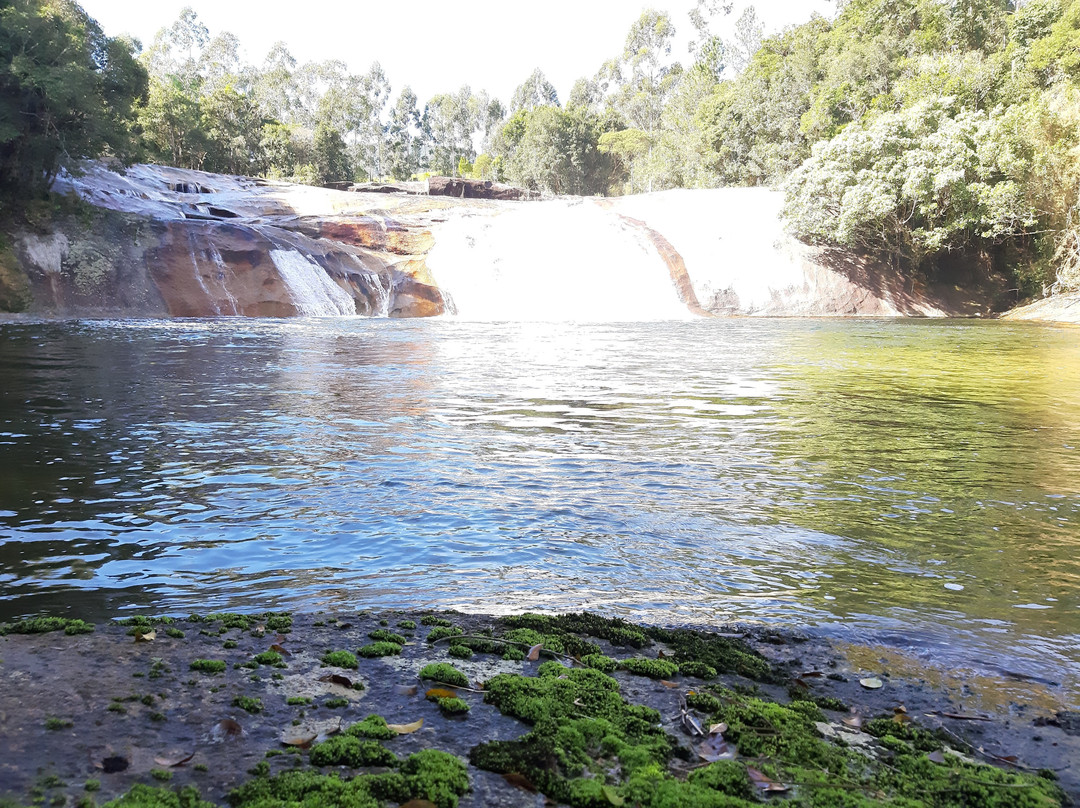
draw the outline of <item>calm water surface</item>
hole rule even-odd
[[[48,611],[100,618],[129,610],[179,614],[216,609],[439,606],[488,611],[590,608],[650,620],[707,624],[736,619],[792,624],[913,649],[938,664],[1000,667],[1075,685],[1080,681],[1080,330],[982,322],[706,321],[652,324],[470,324],[446,320],[404,321],[341,320],[0,323],[0,618]]]

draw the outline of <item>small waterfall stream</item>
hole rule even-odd
[[[497,215],[474,215],[451,220],[441,227],[427,262],[438,285],[449,294],[460,319],[483,321],[644,321],[688,319],[693,316],[681,300],[665,262],[651,243],[616,215],[586,200],[532,202]]]
[[[330,279],[325,270],[309,258],[294,250],[271,250],[270,255],[290,293],[298,313],[302,316],[350,316],[356,314],[356,305],[351,295]]]

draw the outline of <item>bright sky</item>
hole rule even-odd
[[[541,2],[486,0],[459,3],[436,0],[357,0],[345,3],[328,0],[173,0],[81,0],[81,4],[109,35],[131,34],[148,46],[157,30],[174,22],[183,6],[191,6],[213,35],[228,30],[240,38],[246,61],[260,65],[273,42],[284,41],[298,61],[341,59],[355,72],[362,72],[374,61],[379,61],[392,85],[392,98],[406,83],[412,86],[422,104],[435,93],[454,90],[467,83],[475,92],[484,88],[507,103],[514,90],[537,67],[542,68],[564,102],[576,78],[593,75],[605,60],[620,54],[628,30],[644,8],[668,10],[680,36],[672,56],[685,61],[686,42],[692,30],[687,15],[695,0],[545,0]],[[814,11],[828,17],[835,9],[835,0],[756,0],[754,6],[768,33],[808,20]],[[731,26],[747,3],[739,1],[719,34],[730,37]]]

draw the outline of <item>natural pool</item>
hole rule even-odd
[[[1020,673],[1061,683],[1074,701],[1080,683],[1080,332],[1073,328],[971,321],[715,320],[639,324],[481,323],[344,319],[1,323],[0,333],[0,619],[45,611],[96,618],[129,611],[182,614],[210,609],[434,606],[491,612],[588,608],[649,621],[704,624],[746,619],[799,626],[902,647],[936,665]]]

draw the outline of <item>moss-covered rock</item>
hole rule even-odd
[[[347,766],[352,768],[381,766],[388,767],[396,766],[398,762],[397,757],[374,740],[363,740],[351,734],[342,734],[311,747],[309,758],[311,763],[316,766]]]
[[[379,641],[364,646],[358,649],[357,654],[362,657],[371,658],[399,655],[402,650],[402,645],[393,642]]]
[[[469,687],[469,679],[465,674],[449,663],[432,663],[421,669],[419,676],[422,679],[457,687]]]
[[[62,630],[68,635],[92,633],[95,629],[94,625],[80,619],[45,616],[0,625],[0,635],[13,634],[39,634]]]
[[[638,657],[623,660],[620,664],[621,668],[632,674],[657,679],[670,679],[679,673],[679,665],[665,659],[649,659]]]
[[[384,629],[379,629],[369,632],[368,636],[371,640],[379,642],[388,642],[396,644],[403,647],[407,641],[405,637],[394,632]]]
[[[341,650],[328,652],[322,656],[321,661],[325,666],[336,667],[346,669],[358,669],[358,661],[355,655],[349,651]]]
[[[373,713],[363,720],[350,726],[345,732],[349,735],[359,738],[364,738],[376,740],[389,740],[397,737],[397,733],[389,728],[385,719]]]

